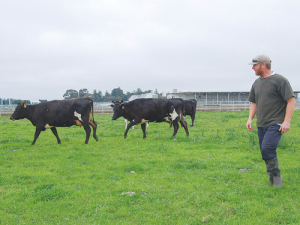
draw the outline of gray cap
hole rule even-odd
[[[251,60],[253,61],[248,64],[251,65],[255,65],[261,63],[261,64],[263,63],[267,64],[271,64],[271,60],[267,55],[261,54],[262,55],[257,55],[256,57]]]

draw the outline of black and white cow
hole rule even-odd
[[[129,121],[130,121],[124,134],[124,138],[126,138],[128,131],[132,126],[140,124],[143,131],[143,138],[146,138],[146,122],[168,122],[172,123],[174,127],[174,131],[173,136],[175,136],[179,128],[178,122],[180,122],[185,129],[187,137],[189,134],[187,125],[183,118],[183,109],[184,105],[182,99],[175,102],[170,101],[166,99],[137,99],[127,103],[119,102],[112,102],[115,103],[111,105],[114,111],[113,115],[112,120],[115,120],[122,116]]]
[[[57,132],[56,127],[69,127],[73,125],[82,126],[84,127],[86,133],[86,137],[85,144],[88,143],[91,131],[90,124],[93,129],[93,136],[97,142],[99,138],[96,136],[96,132],[97,124],[94,120],[93,113],[93,103],[92,99],[88,98],[78,98],[76,99],[58,100],[43,102],[39,104],[33,105],[26,105],[26,101],[18,104],[14,112],[10,118],[12,120],[17,120],[27,118],[36,128],[34,139],[31,145],[34,145],[41,132],[47,130],[45,129],[50,128],[53,133],[56,137],[59,145],[61,143]]]
[[[184,118],[186,115],[190,115],[192,120],[191,126],[194,126],[195,114],[196,114],[197,102],[195,99],[192,99],[188,100],[184,100]]]

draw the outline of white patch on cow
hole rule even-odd
[[[79,120],[79,121],[83,122],[81,116],[81,114],[80,114],[75,111],[74,112],[74,116],[78,118]]]
[[[172,119],[173,122],[178,116],[178,115],[175,110],[175,108],[171,114],[170,112],[170,115]]]
[[[51,126],[48,124],[46,124],[45,127],[47,129],[54,127],[55,126]]]
[[[164,118],[166,122],[172,122],[169,117],[166,117]]]

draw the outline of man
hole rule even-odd
[[[270,178],[269,185],[273,185],[282,188],[282,179],[280,172],[276,149],[278,148],[279,143],[282,133],[287,132],[290,128],[290,122],[294,111],[295,105],[294,93],[288,80],[284,77],[271,71],[271,61],[269,57],[265,55],[258,55],[249,63],[257,76],[261,76],[253,83],[248,100],[251,102],[249,114],[249,118],[246,124],[248,130],[251,131],[255,129],[252,126],[252,120],[256,114],[257,122],[259,143],[262,157],[266,164],[267,172]]]

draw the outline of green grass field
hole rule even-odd
[[[110,115],[95,115],[95,120],[99,123],[97,133],[100,141],[96,142],[91,136],[88,146],[84,144],[85,134],[83,127],[57,128],[62,144],[58,145],[55,137],[50,130],[42,132],[35,145],[31,146],[35,129],[28,120],[10,121],[8,117],[0,117],[0,224],[203,224],[297,224],[300,220],[300,205],[299,201],[300,183],[299,174],[300,148],[299,144],[300,128],[300,112],[295,110],[290,131],[283,136],[278,151],[278,155],[283,181],[283,188],[269,187],[265,165],[261,158],[256,131],[250,132],[245,127],[248,116],[247,110],[239,112],[197,112],[195,126],[189,128],[190,136],[186,137],[184,129],[180,128],[175,138],[172,137],[173,129],[166,123],[151,123],[147,131],[147,138],[143,140],[140,126],[136,126],[134,130],[129,130],[128,137],[124,139],[125,124],[123,118],[113,122]],[[191,123],[190,117],[186,117],[187,123]],[[249,168],[245,173],[238,170]]]

